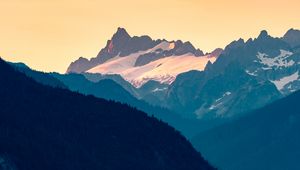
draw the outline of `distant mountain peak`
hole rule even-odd
[[[112,40],[127,39],[127,40],[131,38],[131,37],[128,33],[125,28],[118,27],[117,32],[113,35]]]
[[[261,31],[258,37],[258,39],[261,39],[269,37],[269,35],[267,31],[266,30],[262,30],[264,31]]]
[[[300,32],[300,30],[299,30],[292,28],[290,29],[289,29],[285,35],[289,34],[298,33]]]
[[[298,30],[291,28],[293,29],[288,30],[285,34],[282,39],[293,47],[295,47],[300,46],[300,30]]]
[[[116,32],[113,36],[111,40],[109,40],[106,47],[104,48],[107,50],[105,50],[108,54],[115,55],[121,51],[124,46],[126,46],[131,39],[131,37],[128,33],[124,28],[119,27]]]
[[[118,27],[117,29],[117,33],[123,33],[128,34],[125,28],[121,27]]]
[[[231,51],[228,49],[233,49],[238,48],[244,45],[245,42],[244,39],[240,38],[239,40],[231,42],[230,44],[225,47],[225,51]]]

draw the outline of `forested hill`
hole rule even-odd
[[[201,156],[183,136],[166,124],[154,118],[149,117],[144,113],[130,107],[117,103],[100,99],[90,96],[86,96],[63,89],[44,86],[37,83],[23,74],[16,71],[4,61],[0,59],[0,162],[0,167],[7,167],[11,169],[26,170],[89,170],[100,169],[104,170],[123,169],[162,169],[166,170],[171,169],[187,170],[192,169],[206,170],[213,169]]]

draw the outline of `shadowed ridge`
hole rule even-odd
[[[285,98],[279,100],[260,109],[253,111],[242,117],[198,135],[192,141],[195,147],[201,151],[209,161],[218,167],[221,167],[226,170],[234,169],[239,170],[249,170],[253,169],[260,170],[270,169],[274,170],[291,169],[299,169],[298,156],[300,153],[300,137],[299,133],[300,123],[300,108],[298,105],[300,97],[300,91],[298,91]]]

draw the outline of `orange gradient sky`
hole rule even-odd
[[[299,10],[300,4],[299,0],[205,0],[0,0],[0,23],[0,56],[9,61],[15,61],[24,62],[31,67],[38,70],[65,72],[69,64],[80,56],[90,58],[95,56],[111,37],[118,27],[124,27],[132,35],[148,35],[155,39],[162,38],[173,40],[191,41],[195,46],[207,52],[219,47],[223,48],[232,41],[241,37],[245,39],[257,36],[262,29],[266,29],[272,36],[281,36],[290,28],[300,29],[300,14]]]

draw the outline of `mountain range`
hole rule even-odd
[[[88,74],[95,73],[105,75],[119,75],[125,80],[135,87],[130,89],[127,83],[126,87],[132,95],[151,104],[166,108],[183,116],[189,118],[207,119],[226,118],[231,118],[263,106],[269,103],[292,93],[299,89],[299,71],[300,57],[299,44],[300,31],[291,28],[282,38],[271,37],[266,31],[262,31],[257,38],[245,41],[241,39],[234,41],[227,46],[224,50],[218,49],[211,53],[205,54],[200,50],[196,50],[189,42],[183,43],[180,41],[152,40],[149,36],[135,37],[131,37],[124,28],[119,28],[105,48],[101,50],[97,57],[90,60],[81,58],[70,65],[67,72],[74,72]],[[138,42],[139,45],[134,45]]]
[[[51,74],[73,91],[78,91],[85,94],[91,94],[103,98],[122,102],[138,108],[157,117],[162,119],[178,129],[187,136],[191,137],[204,130],[220,123],[237,117],[277,100],[294,92],[299,89],[299,80],[298,76],[299,64],[299,39],[300,31],[291,29],[281,38],[276,38],[269,35],[266,31],[262,31],[257,38],[245,41],[241,39],[232,42],[223,50],[217,50],[217,57],[215,62],[208,61],[203,71],[193,70],[178,74],[175,80],[170,84],[155,80],[147,80],[139,87],[134,86],[131,81],[124,79],[122,74],[91,73],[87,72],[75,73],[69,73],[65,75]],[[105,66],[111,60],[116,61],[114,54],[119,54],[122,50],[127,52],[117,59],[119,64],[127,64],[128,59],[132,58],[132,53],[138,58],[144,55],[137,55],[140,48],[145,47],[147,45],[131,47],[130,43],[121,47],[121,42],[125,41],[152,40],[148,36],[136,37],[130,37],[125,29],[119,28],[117,32],[109,42],[108,40],[108,47],[111,41],[117,44],[116,48],[117,52],[110,51],[111,58],[94,67],[95,68]],[[161,43],[172,43],[164,40],[152,41],[151,49]],[[98,58],[107,53],[109,48],[106,47],[99,52]],[[200,50],[193,50],[195,58],[201,58],[202,54],[196,55]],[[162,58],[158,57],[151,58],[150,63],[154,63]],[[94,84],[100,81],[107,82],[104,86]],[[102,81],[109,78],[115,82],[109,81]],[[179,54],[173,51],[173,55]],[[180,62],[175,65],[181,66]],[[91,58],[90,62],[96,60]],[[193,60],[186,60],[189,63]],[[72,63],[68,71],[72,68]],[[180,58],[183,56],[176,56]]]
[[[271,37],[266,31],[262,31],[257,38],[245,41],[241,39],[232,42],[223,50],[217,49],[213,53],[204,55],[207,58],[215,58],[215,61],[207,61],[204,70],[200,71],[203,65],[194,62],[181,56],[185,53],[192,53],[194,58],[203,58],[203,51],[197,50],[188,42],[184,43],[179,43],[182,41],[169,42],[165,40],[152,40],[149,36],[131,37],[124,28],[119,28],[111,40],[109,40],[106,47],[100,51],[98,57],[88,60],[90,64],[97,61],[101,62],[95,65],[91,65],[83,70],[76,70],[77,66],[82,65],[78,60],[71,64],[66,75],[52,74],[52,76],[58,78],[65,86],[74,91],[78,91],[84,94],[91,94],[103,98],[118,101],[129,104],[166,121],[190,137],[207,128],[215,126],[215,123],[211,126],[201,126],[199,121],[192,126],[198,130],[192,130],[185,125],[191,120],[200,120],[206,122],[223,122],[237,117],[277,100],[294,92],[299,89],[299,67],[300,61],[299,44],[300,31],[291,28],[282,38]],[[173,56],[184,59],[183,67],[185,68],[186,64],[191,67],[185,72],[177,74],[175,79],[170,82],[166,83],[162,81],[153,79],[143,79],[143,83],[138,85],[138,87],[119,72],[107,73],[109,72],[90,73],[89,70],[101,67],[102,69],[107,70],[118,68],[118,65],[130,65],[132,58],[137,58],[136,63],[139,59],[146,56],[139,52],[148,50],[161,49],[157,51],[164,53],[169,52],[168,55],[160,56],[149,56],[140,64],[135,63],[133,67],[138,68],[166,59]],[[176,62],[175,67],[181,67],[183,62]],[[132,74],[134,79],[139,77]],[[109,65],[115,61],[116,65]],[[193,71],[194,66],[199,68]],[[106,79],[115,81],[102,81]],[[159,64],[169,65],[164,62]],[[107,85],[101,85],[100,81]],[[77,63],[75,68],[73,63]],[[162,73],[166,70],[162,68]],[[166,112],[170,114],[163,114]]]

